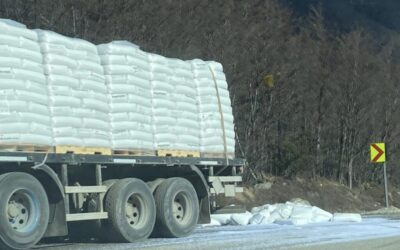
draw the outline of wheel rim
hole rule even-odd
[[[10,227],[17,232],[22,233],[30,232],[35,229],[38,223],[39,213],[39,207],[32,193],[27,190],[20,189],[12,193],[8,200],[7,205],[7,212],[8,222]]]
[[[145,209],[146,209],[144,200],[143,199],[139,194],[132,194],[128,199],[126,203],[125,214],[126,212],[126,219],[128,223],[131,227],[136,229],[140,228],[144,225],[146,220],[145,213],[146,213]]]
[[[173,202],[173,216],[176,221],[181,224],[185,224],[190,219],[192,212],[192,210],[190,206],[189,201],[187,194],[183,192],[179,192],[179,193],[175,195]]]

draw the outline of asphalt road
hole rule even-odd
[[[342,249],[375,249],[394,250],[400,249],[400,220],[387,219],[383,218],[366,218],[360,223],[334,223],[312,224],[301,226],[297,226],[283,223],[279,225],[275,224],[271,225],[243,226],[231,226],[208,228],[198,228],[190,237],[175,239],[149,239],[145,241],[131,244],[109,244],[87,243],[68,243],[52,245],[41,245],[36,249],[47,250],[121,250],[146,249],[190,250],[195,249],[293,249],[297,250]]]

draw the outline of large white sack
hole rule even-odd
[[[42,84],[44,85],[46,80],[45,81],[45,76],[41,73],[36,72],[28,70],[21,69],[8,67],[1,67],[0,70],[0,81],[4,81],[4,79],[8,79],[6,80],[13,79],[31,81]]]
[[[151,116],[152,109],[150,108],[152,107],[147,107],[137,103],[125,103],[121,102],[113,103],[111,101],[110,106],[110,108],[112,113],[122,113],[126,112],[133,113],[133,115],[136,115],[137,113],[142,114],[147,116]]]
[[[266,204],[261,206],[255,207],[252,208],[251,212],[253,213],[257,213],[263,210],[265,210],[270,213],[272,213],[278,206],[282,204],[283,203],[278,203],[276,204]]]
[[[249,221],[249,224],[252,225],[260,224],[263,221],[264,217],[262,214],[258,213],[254,214],[253,215]]]
[[[267,209],[260,209],[262,210],[257,210],[257,212],[255,213],[253,213],[253,217],[250,219],[249,223],[252,224],[270,224],[274,222],[275,220],[275,218],[271,217],[270,211]],[[255,211],[254,209],[251,211]]]
[[[152,132],[151,130],[147,130],[144,128],[137,127],[135,130],[124,130],[120,132],[115,132],[114,131],[115,135],[113,135],[114,140],[117,140],[121,142],[127,140],[129,139],[127,138],[132,138],[135,140],[139,140],[150,142],[152,142],[153,137]]]
[[[10,19],[6,19],[0,18],[0,23],[6,24],[12,26],[24,29],[26,29],[26,25],[23,24],[16,21]]]
[[[167,81],[156,81],[152,80],[151,82],[152,88],[158,92],[163,91],[167,94],[172,93],[174,89],[174,86]]]
[[[24,124],[24,123],[28,124],[27,126],[32,123],[43,124],[41,125],[47,126],[49,125],[50,119],[47,113],[46,115],[30,112],[17,112],[13,110],[12,111],[8,111],[4,112],[2,109],[3,112],[0,112],[0,122],[5,125],[8,123],[17,123]],[[1,131],[4,133],[8,132],[12,132],[17,133],[19,128],[10,126],[8,130],[4,129]],[[24,130],[20,131],[23,132]]]
[[[247,211],[244,213],[232,214],[231,219],[231,223],[234,225],[248,225],[250,220],[251,219],[253,215],[249,212]]]
[[[153,62],[150,63],[150,68],[152,72],[153,76],[155,74],[165,75],[165,78],[170,78],[173,72],[173,69],[172,69],[165,64]]]
[[[188,98],[189,96],[190,102],[196,103],[196,98],[195,100],[196,94],[196,89],[194,87],[186,85],[175,85],[175,88],[176,92],[182,95],[183,95]],[[183,96],[181,97],[184,98]]]
[[[139,86],[145,89],[151,88],[150,87],[150,74],[145,78],[140,77],[140,75],[138,74],[134,75],[130,75],[124,74],[126,75],[105,75],[106,83],[109,85],[116,84],[120,84],[135,83],[132,85],[137,86]]]
[[[153,150],[154,149],[154,145],[152,140],[149,139],[148,141],[143,140],[129,139],[118,139],[114,138],[112,141],[112,148],[115,149],[123,149],[121,150],[132,149],[142,150],[144,149],[149,150]]]
[[[211,214],[211,219],[215,220],[221,224],[222,225],[227,225],[231,223],[231,218],[232,214]]]
[[[103,65],[105,75],[123,75],[121,76],[127,75],[131,75],[131,76],[140,78],[145,79],[149,79],[150,77],[149,73],[146,72],[137,68],[138,67],[133,67],[130,65],[124,65],[116,64],[118,65],[111,64],[109,65]],[[139,72],[142,72],[140,75]],[[165,78],[166,77],[162,78],[165,79]]]
[[[104,54],[109,55],[107,54],[116,55],[135,55],[136,50],[139,49],[139,46],[128,41],[121,40],[119,41],[115,41],[105,44],[101,44],[97,46],[97,51],[98,49],[99,54],[104,55]]]
[[[136,86],[128,84],[122,84],[116,83],[118,84],[109,84],[107,85],[109,93],[113,95],[133,94],[139,97],[147,98],[151,104],[151,95],[150,88],[145,88],[140,86]],[[131,100],[133,102],[137,102],[135,101],[136,97],[135,99]]]
[[[74,69],[72,70],[72,74],[82,82],[87,81],[97,82],[98,85],[101,85],[98,83],[100,83],[104,84],[105,78],[103,74],[99,74],[99,73],[88,70]]]
[[[333,216],[332,221],[335,222],[362,222],[362,218],[360,214],[354,213],[334,213]]]
[[[148,58],[151,63],[155,63],[161,65],[166,65],[167,67],[168,63],[168,59],[165,57],[164,56],[152,53],[147,53]]]
[[[69,69],[76,68],[77,64],[76,60],[64,55],[50,54],[43,54],[43,63],[46,65],[60,65],[68,67]]]
[[[98,63],[100,63],[100,58],[94,54],[93,53],[89,53],[85,51],[72,49],[60,44],[54,44],[42,42],[40,45],[41,52],[44,54],[58,55],[70,58],[73,58],[77,60],[84,60],[93,62]]]
[[[64,88],[65,87],[69,87],[73,89],[78,89],[79,87],[79,80],[74,78],[70,76],[58,75],[47,75],[46,78],[47,84],[50,86],[59,86]]]
[[[64,46],[69,49],[76,50],[95,55],[97,55],[97,47],[93,44],[88,41],[82,39],[76,38],[67,37],[52,31],[36,29],[37,36],[38,36],[41,43],[49,43],[57,45],[61,45]]]
[[[24,59],[39,63],[42,63],[42,58],[41,54],[36,51],[27,49],[25,48],[14,47],[6,45],[0,45],[1,55],[1,56],[8,57],[14,57],[22,59]]]
[[[33,93],[41,94],[47,96],[47,90],[42,84],[34,82],[28,80],[11,79],[4,81],[0,81],[0,89],[4,90],[7,89],[21,90],[21,91],[25,90],[30,92]]]
[[[112,105],[116,105],[120,103],[127,105],[136,105],[144,107],[142,108],[146,108],[151,111],[151,102],[152,104],[151,96],[149,99],[149,93],[141,95],[139,94],[141,93],[118,93],[114,94],[113,92],[110,92],[110,97],[111,103]]]
[[[134,71],[134,72],[138,71],[143,70],[149,71],[150,67],[150,63],[146,60],[147,58],[142,59],[137,57],[138,54],[132,55],[110,55],[106,54],[108,55],[102,55],[100,56],[102,65],[112,66],[123,65],[129,65]]]
[[[23,37],[31,40],[36,41],[38,40],[37,34],[34,31],[27,29],[25,25],[9,19],[0,19],[0,33],[2,34],[6,34],[19,37]]]
[[[11,134],[13,133],[4,134],[0,134],[0,142],[1,144],[10,145],[22,145],[26,144],[33,145],[31,144],[38,145],[51,145],[52,141],[51,136],[47,135],[43,135],[39,134],[37,130],[35,129],[28,131],[29,132],[19,133]],[[49,130],[49,127],[47,127],[47,130]]]
[[[34,51],[38,53],[40,53],[40,48],[39,44],[35,41],[33,41],[24,37],[20,36],[15,36],[7,34],[0,34],[0,44],[2,45],[6,45],[11,47],[22,48],[27,50]]]
[[[305,224],[309,223],[312,219],[313,215],[313,208],[310,206],[303,206],[295,205],[292,210],[291,216],[290,217],[291,221],[295,224]]]
[[[259,212],[265,208],[262,206],[257,206],[259,207],[254,207],[251,209],[251,213],[254,214],[258,213]]]
[[[312,223],[317,223],[328,222],[332,220],[333,216],[333,214],[321,209],[317,207],[313,206],[312,209],[313,216],[312,217],[310,221]]]
[[[189,64],[189,68],[174,68],[173,71],[174,69],[174,74],[177,76],[186,78],[186,80],[188,80],[192,83],[194,84],[194,77],[190,68],[190,66]]]
[[[218,222],[220,221],[214,220],[216,219],[211,218],[210,223],[206,224],[203,224],[200,226],[205,227],[215,227],[220,226],[222,225]]]
[[[111,122],[111,126],[114,130],[118,130],[135,129],[135,126],[138,126],[138,124],[144,124],[150,127],[151,129],[151,116],[147,115],[143,115],[142,113],[129,112],[124,112],[122,113],[111,113],[110,116]]]
[[[48,119],[50,119],[49,114],[49,110],[48,106],[41,104],[31,102],[24,100],[10,100],[0,99],[0,113],[4,115],[8,115],[12,112],[28,112],[45,116]]]

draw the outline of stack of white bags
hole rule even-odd
[[[97,53],[96,46],[86,41],[79,39],[66,37],[50,31],[36,30],[39,37],[40,45],[43,57],[43,63],[49,92],[54,144],[57,145],[80,146],[95,147],[108,147],[110,144],[109,137],[109,126],[107,90],[104,81],[103,69],[100,64],[100,59]]]
[[[152,120],[152,100],[150,80],[150,65],[147,59],[146,53],[140,50],[136,45],[125,41],[119,42],[117,41],[106,44],[98,45],[98,50],[104,70],[106,82],[110,99],[111,136],[112,148],[116,150],[139,149],[154,150]]]
[[[175,136],[173,143],[172,148],[182,150],[199,151],[200,143],[200,129],[198,108],[196,99],[197,93],[195,84],[191,69],[191,65],[188,63],[179,59],[169,59],[169,64],[173,71],[170,81],[174,88],[171,94],[174,103],[174,107],[172,111],[172,116],[175,120],[174,132]]]
[[[0,110],[0,139],[2,144],[29,144],[55,146],[107,147],[116,150],[147,150],[151,151],[163,149],[197,151],[204,153],[234,155],[235,141],[231,103],[221,63],[207,62],[197,59],[189,61],[168,58],[155,54],[142,51],[138,46],[126,41],[117,41],[97,46],[87,41],[63,36],[54,32],[41,30],[28,30],[24,25],[8,20],[0,20],[0,91],[2,108]]]
[[[214,62],[206,62],[196,59],[191,61],[194,78],[197,90],[197,98],[199,110],[200,126],[200,152],[215,153],[224,152],[224,145],[226,142],[226,150],[228,155],[233,155],[235,148],[235,136],[233,122],[232,110],[226,81],[221,64]],[[225,130],[225,142],[224,139],[223,127]]]
[[[8,20],[0,20],[0,143],[3,145],[13,145],[30,144],[48,146],[52,145],[52,137],[47,86],[43,70],[41,51],[39,46],[37,33],[27,29],[24,25]]]
[[[100,64],[100,60],[95,45],[83,40],[66,37],[50,31],[37,30],[43,57],[43,61],[49,92],[54,144],[57,145],[80,146],[97,147],[108,147],[110,143],[109,140],[109,129],[108,104],[106,88],[104,81],[103,69]]]
[[[176,119],[171,115],[174,108],[174,103],[172,94],[174,87],[171,82],[171,77],[173,70],[168,64],[167,58],[156,54],[148,54],[148,58],[150,63],[150,67],[152,100],[153,126],[155,149],[173,149],[173,142],[176,136],[174,128],[176,124]]]

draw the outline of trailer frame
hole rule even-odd
[[[0,174],[15,172],[24,172],[32,175],[39,180],[45,189],[49,200],[50,208],[50,220],[44,237],[68,236],[68,222],[108,219],[103,207],[103,199],[107,189],[103,182],[110,179],[135,178],[141,179],[148,183],[153,192],[165,178],[182,177],[190,181],[196,189],[200,204],[200,210],[199,223],[210,223],[210,214],[215,204],[215,199],[209,199],[221,193],[231,197],[244,189],[239,186],[242,180],[240,175],[246,160],[236,158],[236,159],[192,157],[174,157],[118,155],[78,154],[63,154],[36,152],[0,152]],[[82,207],[87,205],[88,199],[98,204],[96,212],[86,211]]]

